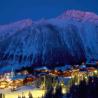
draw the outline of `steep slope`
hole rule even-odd
[[[32,20],[28,19],[20,21],[10,24],[6,25],[0,25],[0,41],[1,41],[7,37],[8,37],[16,33],[17,31],[22,30],[22,29],[27,27],[33,24]],[[6,36],[6,37],[5,38],[5,36]]]
[[[5,65],[11,65],[17,68],[24,66],[31,65],[58,65],[73,64],[77,64],[83,62],[81,61],[91,60],[93,59],[98,60],[98,17],[96,14],[88,12],[84,12],[71,10],[72,11],[66,11],[60,16],[54,19],[43,20],[38,22],[33,22],[30,20],[25,23],[25,25],[22,24],[25,22],[19,22],[13,25],[14,24],[10,24],[11,26],[9,27],[8,25],[8,29],[2,28],[7,32],[2,33],[1,26],[0,29],[0,35],[1,37],[3,33],[4,38],[0,39],[0,66],[2,67]],[[9,32],[11,33],[7,36],[5,36],[9,33]],[[14,32],[10,32],[11,31],[12,31]],[[9,29],[10,27],[10,31]]]

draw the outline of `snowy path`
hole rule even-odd
[[[0,90],[0,94],[1,93],[5,94],[5,98],[18,98],[18,95],[22,96],[22,92],[26,97],[27,98],[28,98],[28,93],[31,92],[33,96],[33,98],[40,98],[45,94],[45,90],[38,89],[32,86],[24,86],[20,88],[19,89],[19,90],[11,92],[11,90],[10,89]]]

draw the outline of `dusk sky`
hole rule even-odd
[[[14,22],[20,20],[29,18],[33,20],[38,20],[42,18],[52,18],[57,16],[64,12],[64,10],[74,9],[78,10],[87,11],[96,12],[94,13],[98,14],[98,0],[0,0],[0,24],[6,24],[12,22]]]

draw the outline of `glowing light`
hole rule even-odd
[[[76,85],[78,85],[77,81],[75,84]]]
[[[63,94],[66,94],[67,93],[66,88],[63,88],[62,91]]]
[[[85,76],[85,80],[86,79],[89,77]]]
[[[73,74],[72,77],[73,78],[74,78]]]
[[[29,91],[30,93],[31,91],[33,98],[41,98],[43,95],[44,97],[44,95],[46,91],[44,90],[31,90],[27,91],[23,91],[24,94],[26,98],[28,98]],[[5,94],[5,98],[17,98],[19,94],[21,96],[22,96],[22,92],[13,92],[11,93],[7,93]]]
[[[97,74],[97,70],[95,70],[94,73]]]
[[[64,86],[63,82],[62,84],[61,82],[61,86]]]

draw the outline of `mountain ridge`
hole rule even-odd
[[[5,65],[13,65],[15,69],[22,68],[20,67],[27,66],[34,66],[34,65],[38,66],[47,65],[45,66],[52,65],[58,65],[75,64],[79,64],[82,62],[91,61],[89,60],[95,59],[93,60],[98,60],[98,25],[96,20],[95,22],[96,17],[98,17],[94,14],[89,12],[80,12],[71,10],[66,12],[60,16],[56,17],[57,18],[47,19],[48,20],[43,19],[39,21],[25,20],[10,24],[11,25],[6,27],[9,29],[4,29],[4,33],[1,29],[0,32],[0,66],[3,66],[1,67],[6,68]],[[87,17],[88,15],[92,15],[85,19],[83,17]],[[84,15],[80,18],[79,18],[82,14]],[[84,14],[85,13],[87,13],[86,16]],[[75,16],[75,18],[72,17]],[[80,13],[79,15],[77,14]],[[90,20],[92,19],[93,21]]]

